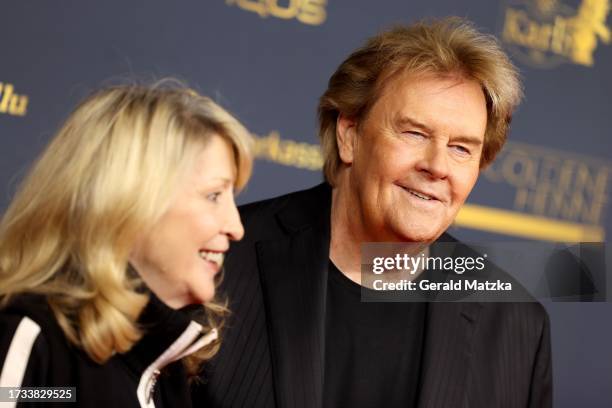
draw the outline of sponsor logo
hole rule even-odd
[[[274,0],[226,0],[226,4],[230,5],[234,5],[244,10],[258,14],[261,18],[274,17],[287,20],[294,19],[304,24],[313,25],[320,25],[324,23],[327,17],[326,8],[327,0],[290,0],[286,1]]]
[[[509,142],[491,165],[484,173],[484,179],[493,183],[500,183],[512,189],[514,198],[511,204],[514,210],[519,213],[533,215],[533,220],[559,221],[555,225],[563,228],[578,241],[599,241],[604,239],[604,225],[608,199],[609,184],[612,172],[612,162],[605,160],[517,142]]]
[[[516,142],[512,142],[507,145],[492,164],[484,173],[486,179],[494,183],[503,183],[515,190],[513,206],[515,210],[558,219],[592,225],[599,225],[603,224],[608,195],[608,188],[612,168],[612,164],[605,161]]]
[[[255,140],[254,153],[256,158],[284,165],[303,169],[316,171],[321,169],[323,165],[323,160],[319,146],[290,140],[282,140],[278,131],[274,130],[263,136],[253,135]]]
[[[610,10],[610,0],[581,0],[576,9],[557,0],[515,0],[507,3],[503,11],[503,24],[501,38],[513,54],[524,63],[535,67],[550,68],[557,66],[563,63],[572,63],[584,66],[594,66],[594,53],[600,43],[609,44],[611,39],[610,28],[605,24]]]
[[[0,82],[0,114],[7,114],[15,116],[26,116],[28,101],[28,96],[24,95],[19,95],[15,92],[13,84]]]

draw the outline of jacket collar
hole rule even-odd
[[[191,319],[194,314],[202,312],[202,307],[189,306],[180,310],[175,310],[169,307],[153,294],[149,293],[150,300],[138,319],[138,324],[146,334],[128,352],[120,356],[131,369],[135,371],[139,377],[136,393],[141,407],[154,408],[154,391],[158,376],[163,368],[197,351],[217,339],[217,333],[215,329],[204,336],[202,325]]]
[[[320,406],[322,401],[325,335],[324,330],[327,281],[327,266],[329,255],[331,196],[331,188],[325,183],[314,188],[292,195],[286,205],[277,212],[277,219],[286,234],[277,240],[256,242],[256,248],[270,337],[276,401],[279,407],[311,408]]]
[[[292,195],[290,199],[277,213],[277,219],[282,227],[291,235],[295,234],[307,228],[314,228],[323,233],[330,228],[331,200],[331,194],[332,190],[330,185],[326,183],[322,183],[310,189],[298,192]]]
[[[196,315],[203,313],[202,306],[190,306],[177,310],[171,308],[163,302],[152,292],[148,292],[149,300],[139,317],[137,323],[143,332],[143,337],[127,352],[121,355],[128,366],[140,375],[145,370],[152,365],[155,365],[155,369],[160,370],[166,365],[195,352],[216,339],[217,335],[216,330],[204,336],[202,325],[196,322]]]

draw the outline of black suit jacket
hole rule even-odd
[[[245,407],[313,408],[320,407],[323,400],[325,313],[330,236],[331,188],[323,184],[314,188],[243,206],[240,210],[246,233],[244,239],[233,246],[226,262],[224,281],[220,290],[229,297],[232,314],[224,334],[220,352],[203,373],[203,384],[194,391],[194,407]],[[552,405],[552,387],[549,324],[546,312],[539,303],[431,303],[428,310],[418,408],[481,407],[548,407]]]

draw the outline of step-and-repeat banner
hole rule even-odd
[[[472,241],[511,240],[607,242],[612,234],[610,191],[612,172],[612,23],[610,0],[413,0],[197,0],[170,2],[161,0],[129,2],[109,0],[103,2],[53,1],[6,2],[0,8],[0,211],[4,210],[21,176],[75,104],[94,88],[126,79],[151,80],[172,76],[180,79],[235,113],[255,135],[257,161],[251,183],[238,199],[242,203],[301,189],[320,182],[322,160],[316,137],[316,104],[336,66],[368,37],[387,27],[428,17],[455,15],[466,17],[486,32],[496,35],[521,71],[527,96],[513,119],[509,142],[496,161],[485,171],[452,228],[455,236]],[[554,304],[546,304],[552,320],[556,407],[612,406],[612,308],[610,304]]]

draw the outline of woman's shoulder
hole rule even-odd
[[[21,295],[14,298],[4,307],[0,311],[0,386],[34,386],[43,384],[50,362],[50,357],[53,353],[51,344],[58,341],[49,341],[53,336],[58,337],[58,333],[53,327],[54,317],[44,297],[35,295]]]
[[[20,324],[34,328],[37,327],[39,331],[45,328],[45,332],[54,332],[57,325],[55,321],[55,317],[48,304],[45,296],[36,294],[21,294],[11,298],[8,303],[0,308],[0,320],[1,324],[12,326],[18,325],[14,329],[16,330]],[[6,333],[6,331],[0,333]]]

